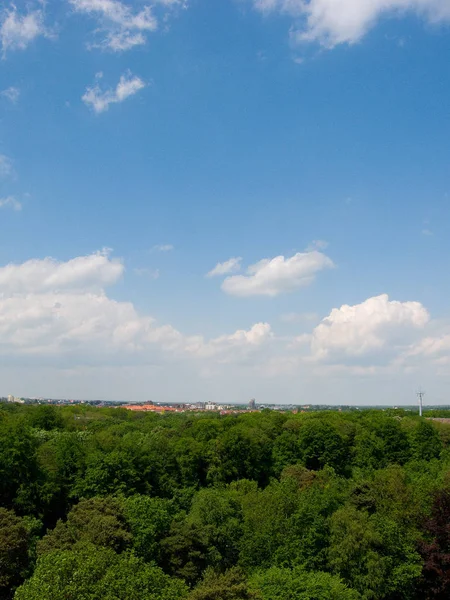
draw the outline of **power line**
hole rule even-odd
[[[416,394],[418,396],[419,400],[419,415],[422,416],[423,400],[424,395],[425,397],[425,391],[424,391],[420,389]]]

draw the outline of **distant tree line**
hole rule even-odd
[[[194,413],[159,415],[107,408],[0,405],[0,600],[403,600],[450,599],[450,425],[398,410],[296,414],[269,411],[227,416]]]

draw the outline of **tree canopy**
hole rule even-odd
[[[82,406],[0,406],[0,600],[95,600],[99,599],[174,600],[428,600],[450,598],[450,426],[404,411],[319,412],[311,414],[264,412],[225,416],[194,413],[158,415]]]

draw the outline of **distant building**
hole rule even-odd
[[[217,410],[218,408],[217,404],[213,402],[209,402],[205,404],[205,410]]]
[[[251,410],[255,410],[256,408],[256,401],[255,399],[251,399],[248,404],[248,409]]]
[[[13,395],[8,395],[7,399],[9,403],[10,402],[14,402],[15,399]]]

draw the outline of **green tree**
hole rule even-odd
[[[347,445],[344,439],[333,425],[321,419],[310,419],[304,423],[299,432],[299,440],[298,442],[301,455],[306,468],[313,470],[318,470],[327,465],[341,473],[345,471],[348,460],[348,450]]]
[[[101,600],[179,600],[187,596],[187,589],[183,583],[164,574],[160,568],[147,564],[132,554],[126,553],[118,555],[111,548],[100,548],[91,544],[84,544],[70,550],[57,551],[46,554],[39,559],[33,576],[15,592],[15,600]]]
[[[246,427],[240,424],[229,429],[217,439],[214,457],[208,475],[209,482],[229,482],[240,479],[248,479],[257,481],[262,484],[267,483],[271,469],[271,442],[267,435],[259,429]]]
[[[83,477],[78,478],[77,482],[74,488],[74,492],[79,498],[110,495],[123,493],[124,494],[132,494],[138,492],[140,477],[139,472],[134,463],[131,456],[121,449],[107,452],[97,450],[87,457],[87,467]]]
[[[131,545],[132,538],[125,519],[122,503],[117,499],[109,497],[105,498],[94,498],[80,501],[69,513],[66,522],[58,521],[56,527],[51,531],[39,542],[37,547],[38,555],[46,554],[55,550],[63,550],[70,549],[79,542],[89,542],[95,545],[112,548],[118,552],[122,551]]]
[[[29,427],[25,426],[20,418],[0,425],[0,505],[9,508],[13,508],[21,514],[36,513],[40,512],[39,492],[39,482],[42,476],[36,458],[38,442]]]
[[[32,407],[31,410],[29,420],[32,427],[49,431],[56,429],[63,429],[64,423],[61,412],[61,408],[45,404]]]
[[[244,573],[239,568],[233,568],[223,573],[218,573],[211,569],[207,571],[203,579],[189,595],[187,600],[261,600],[261,596],[258,591],[250,590]]]
[[[80,432],[54,431],[49,439],[40,445],[37,451],[38,464],[42,474],[39,491],[44,511],[46,525],[53,527],[58,519],[65,517],[73,502],[73,497],[72,493],[77,481],[83,478],[85,466],[86,446],[92,438],[88,432]]]
[[[0,599],[6,599],[11,597],[15,588],[22,583],[28,572],[30,565],[30,540],[27,528],[22,519],[16,516],[14,512],[0,507]]]
[[[135,495],[123,499],[123,514],[128,524],[131,533],[133,549],[137,555],[147,561],[158,561],[160,557],[160,542],[162,538],[168,534],[174,511],[172,502],[166,499],[156,498],[152,498],[142,495]]]
[[[283,469],[288,466],[297,463],[301,458],[301,453],[298,442],[298,438],[295,432],[291,430],[285,430],[274,441],[272,453],[273,469],[275,475],[279,476]]]
[[[257,573],[250,579],[251,588],[256,592],[260,592],[262,600],[357,600],[361,597],[356,591],[350,588],[336,576],[323,572],[308,572],[300,568],[291,569],[273,567]]]
[[[190,512],[186,520],[202,528],[208,545],[210,556],[215,560],[209,564],[222,571],[236,565],[238,559],[240,538],[242,534],[242,510],[239,493],[229,488],[209,488],[200,490],[194,497]]]
[[[421,571],[421,560],[415,548],[415,535],[387,517],[375,514],[371,515],[364,511],[359,511],[350,504],[335,512],[331,518],[331,532],[329,552],[329,563],[332,571],[341,577],[346,583],[359,592],[364,600],[379,600],[390,597],[411,599],[415,583]]]
[[[434,458],[438,458],[442,449],[442,444],[437,429],[429,422],[422,418],[417,426],[411,433],[411,447],[413,457],[418,460],[430,460]]]
[[[184,579],[189,585],[193,585],[198,582],[204,571],[211,563],[215,557],[210,557],[210,550],[207,537],[202,527],[195,523],[190,522],[185,519],[178,519],[173,522],[168,536],[161,541],[162,564],[165,570],[175,576]]]
[[[392,417],[388,417],[382,419],[375,429],[376,435],[381,439],[383,446],[383,453],[387,464],[392,463],[396,463],[402,465],[410,459],[411,455],[411,450],[407,434],[401,427],[399,421]]]

